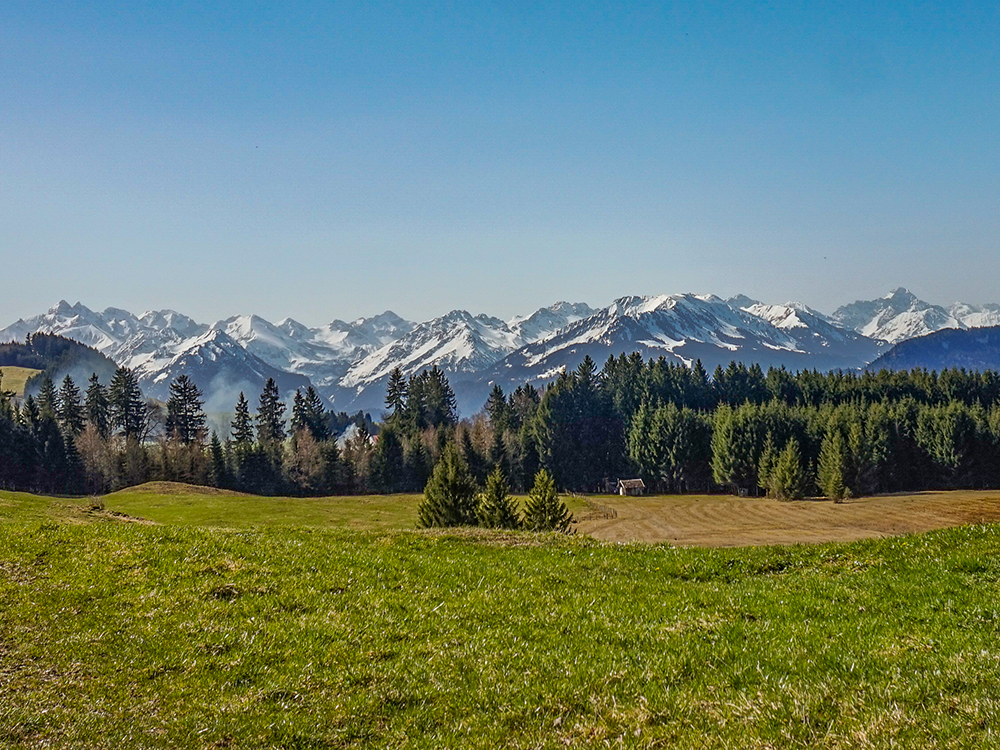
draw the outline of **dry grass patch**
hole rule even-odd
[[[590,498],[591,504],[615,512],[595,513],[584,517],[575,527],[579,532],[607,541],[667,542],[679,546],[740,546],[851,541],[915,533],[975,523],[1000,523],[1000,493],[993,491],[948,491],[858,498],[839,504],[821,500],[784,502],[762,498],[743,498],[720,495],[657,496],[633,498],[602,496]]]

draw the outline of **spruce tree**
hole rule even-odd
[[[213,430],[211,434],[209,446],[211,479],[215,487],[228,488],[230,484],[229,470],[225,452],[223,446],[217,433]]]
[[[305,412],[304,398],[302,392],[298,389],[294,392],[290,425],[293,437],[299,431],[307,428],[308,422]]]
[[[489,417],[490,424],[493,426],[494,430],[501,431],[507,428],[508,424],[508,414],[510,407],[503,391],[499,384],[495,384],[486,403],[485,409]]]
[[[419,435],[412,438],[409,443],[409,448],[405,453],[407,491],[419,491],[426,486],[432,470],[430,457]]]
[[[36,401],[41,417],[49,416],[55,419],[57,412],[57,399],[55,387],[51,378],[46,372],[43,377]]]
[[[507,451],[504,442],[502,429],[494,428],[488,455],[488,462],[491,470],[500,469],[506,474],[508,467]]]
[[[231,424],[231,436],[234,443],[238,446],[247,446],[253,444],[253,432],[248,403],[243,392],[240,392],[236,406],[234,418]]]
[[[385,404],[389,412],[389,419],[397,419],[403,414],[406,407],[408,392],[407,383],[402,373],[401,369],[397,366],[390,373],[387,385],[387,391],[385,400]]]
[[[90,378],[85,397],[85,411],[88,424],[92,425],[101,438],[107,439],[110,432],[110,411],[107,390],[99,381],[98,377],[95,372]]]
[[[258,442],[262,444],[271,444],[283,441],[286,436],[283,417],[286,407],[281,401],[279,392],[274,379],[269,377],[261,394],[258,410],[256,417]]]
[[[390,423],[383,427],[380,433],[371,457],[371,482],[377,493],[388,494],[402,490],[406,472],[404,450],[396,430]]]
[[[495,529],[518,529],[521,524],[516,504],[510,494],[508,484],[502,470],[498,466],[488,475],[484,491],[478,496],[477,517],[480,525]]]
[[[58,396],[57,417],[61,427],[68,436],[74,438],[82,432],[84,427],[84,413],[80,398],[80,392],[70,376],[66,375],[63,380]]]
[[[559,499],[553,478],[545,469],[540,469],[536,475],[526,504],[523,522],[524,527],[531,531],[555,531],[564,533],[568,532],[573,517],[563,501]]]
[[[466,426],[462,431],[461,440],[461,448],[464,460],[476,482],[480,484],[484,482],[487,474],[487,470],[486,463],[472,441],[470,429]]]
[[[776,461],[770,476],[768,484],[769,493],[774,497],[780,500],[793,500],[800,499],[805,496],[807,489],[807,476],[802,464],[802,459],[798,444],[795,439],[790,439]]]
[[[476,484],[456,448],[450,444],[445,449],[424,490],[424,498],[418,507],[419,523],[424,527],[446,527],[466,525],[474,525],[476,521]]]
[[[146,407],[138,383],[138,379],[134,372],[126,367],[122,366],[117,369],[109,387],[109,401],[111,420],[112,425],[117,428],[125,438],[141,439],[146,427],[147,416]]]
[[[303,398],[303,408],[306,425],[316,440],[321,442],[330,438],[330,430],[327,415],[322,399],[313,386],[309,384]]]
[[[206,419],[203,409],[202,393],[186,374],[181,374],[170,384],[170,394],[167,403],[166,431],[168,438],[175,438],[185,445],[203,441]]]
[[[844,481],[844,471],[847,458],[841,434],[839,429],[834,428],[828,431],[822,443],[817,472],[817,482],[824,495],[836,503],[840,503],[851,494]]]
[[[775,448],[772,434],[769,432],[765,441],[764,446],[758,466],[758,478],[759,486],[766,491],[769,490],[771,478],[778,460],[779,456]]]

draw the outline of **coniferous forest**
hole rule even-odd
[[[619,477],[642,477],[650,491],[668,493],[725,492],[790,499],[821,495],[835,500],[876,493],[930,489],[1000,487],[1000,378],[995,372],[791,372],[734,363],[709,375],[697,361],[691,368],[635,355],[609,358],[601,370],[589,359],[540,390],[527,383],[508,393],[495,386],[480,414],[459,421],[449,381],[437,366],[406,378],[397,368],[389,378],[381,424],[366,415],[331,414],[313,387],[298,391],[287,405],[272,380],[257,394],[239,394],[226,435],[208,429],[200,390],[184,375],[173,380],[166,404],[145,400],[134,372],[121,366],[106,383],[96,375],[80,385],[67,375],[58,384],[44,375],[36,392],[19,401],[0,384],[0,487],[54,494],[99,494],[152,480],[182,481],[266,495],[324,495],[426,491],[420,517],[428,526],[470,523],[509,528],[532,522],[518,517],[508,493],[530,491],[541,514],[554,491],[606,492]]]

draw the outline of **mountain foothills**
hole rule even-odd
[[[284,397],[310,384],[339,411],[381,411],[388,378],[397,367],[406,377],[436,366],[449,376],[461,413],[478,412],[494,384],[512,388],[521,383],[543,384],[554,379],[563,368],[573,369],[588,355],[596,361],[632,352],[690,366],[698,359],[708,371],[734,360],[792,369],[859,369],[876,360],[897,343],[944,329],[964,329],[1000,325],[1000,305],[977,306],[957,303],[947,308],[921,301],[902,287],[879,299],[848,304],[828,316],[798,302],[771,306],[741,295],[727,300],[711,295],[680,294],[645,297],[622,297],[606,308],[594,309],[585,304],[560,302],[508,321],[460,310],[417,324],[390,313],[311,328],[289,318],[273,323],[254,315],[234,316],[207,326],[170,309],[137,315],[114,307],[96,313],[83,305],[61,302],[43,314],[20,320],[0,330],[0,342],[23,341],[28,334],[58,334],[92,347],[115,363],[134,370],[146,395],[166,400],[170,382],[184,373],[204,392],[208,410],[230,412],[239,392],[258,394],[268,379],[273,379]]]

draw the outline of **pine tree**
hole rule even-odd
[[[536,475],[526,504],[523,522],[525,529],[532,531],[555,531],[563,533],[568,532],[572,517],[564,502],[559,499],[553,478],[546,470],[542,469]]]
[[[461,435],[461,449],[464,460],[476,482],[481,483],[486,480],[487,468],[482,456],[473,444],[469,427],[466,424]]]
[[[128,368],[123,366],[117,369],[109,387],[109,401],[111,420],[112,425],[117,428],[124,437],[138,440],[142,438],[147,424],[147,410],[138,383],[138,379],[134,372]]]
[[[507,428],[508,424],[508,413],[510,408],[504,393],[499,384],[495,384],[486,403],[485,409],[489,417],[490,423],[495,430],[501,431]]]
[[[246,446],[253,443],[253,433],[248,403],[243,392],[240,392],[235,411],[234,419],[231,424],[231,437],[235,444],[239,446]]]
[[[484,491],[478,496],[477,517],[479,524],[488,528],[501,529],[516,529],[520,527],[521,523],[515,502],[510,494],[507,481],[501,469],[497,467],[488,475]]]
[[[185,445],[203,441],[206,419],[203,409],[202,393],[186,374],[181,374],[170,384],[170,394],[167,403],[166,433],[169,438],[175,438]]]
[[[769,494],[780,500],[793,500],[800,499],[805,496],[807,485],[807,476],[802,464],[802,459],[798,444],[795,439],[790,439],[775,463],[768,484]]]
[[[847,457],[841,434],[839,429],[834,428],[828,431],[822,443],[818,466],[817,479],[820,488],[825,496],[831,499],[836,503],[842,502],[844,498],[850,496],[850,491],[844,484],[844,470]]]
[[[410,440],[409,448],[405,455],[407,491],[419,491],[426,486],[432,470],[430,457],[420,436],[418,435]]]
[[[313,386],[309,385],[306,390],[303,400],[303,406],[306,425],[316,440],[321,442],[330,438],[330,429],[326,411],[322,399]]]
[[[769,432],[766,438],[760,460],[758,466],[758,481],[760,487],[767,491],[770,485],[770,481],[779,457],[775,448],[772,434]]]
[[[476,484],[456,448],[449,444],[445,449],[424,490],[424,498],[418,508],[419,523],[425,527],[445,527],[467,525],[474,525],[476,521]]]
[[[371,480],[374,488],[378,493],[387,494],[400,491],[405,480],[406,467],[403,446],[395,429],[390,423],[383,427],[380,433],[371,458]]]
[[[307,429],[307,421],[305,413],[304,400],[303,394],[298,389],[294,392],[290,424],[293,437],[301,430]]]
[[[105,388],[99,381],[98,377],[95,372],[90,379],[85,398],[85,408],[87,423],[93,426],[98,434],[103,439],[107,439],[110,433],[110,411],[107,392]]]
[[[58,396],[57,417],[61,427],[68,436],[75,438],[84,430],[84,416],[83,407],[81,403],[79,390],[70,376],[66,375],[63,380]]]
[[[271,444],[283,441],[286,436],[283,417],[286,407],[280,400],[280,395],[274,379],[269,377],[261,394],[258,411],[256,417],[258,442],[262,444]]]
[[[228,464],[223,446],[217,433],[213,430],[211,434],[209,446],[211,479],[215,487],[228,488],[231,483]]]
[[[49,416],[55,419],[57,412],[57,397],[54,383],[46,372],[43,377],[36,401],[41,417]]]
[[[385,401],[386,406],[389,411],[389,419],[398,419],[405,411],[408,393],[407,383],[402,373],[401,369],[397,366],[391,371],[387,385],[387,391]]]
[[[503,431],[494,427],[488,454],[488,462],[491,470],[501,469],[506,476],[509,463],[506,448],[503,437]]]

